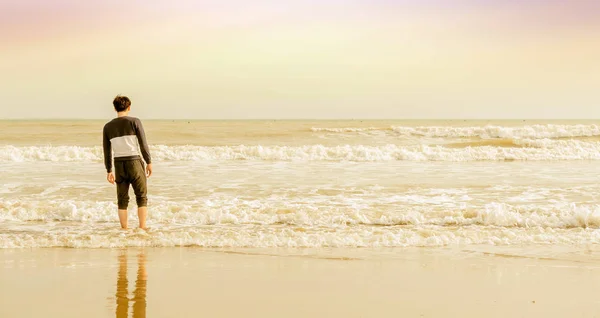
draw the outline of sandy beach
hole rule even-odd
[[[243,317],[596,317],[600,315],[600,253],[583,249],[557,251],[550,248],[526,250],[513,248],[470,247],[466,249],[431,248],[387,249],[214,249],[188,248],[70,249],[0,249],[0,317],[6,317]]]

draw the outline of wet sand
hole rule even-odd
[[[600,253],[582,248],[557,251],[551,248],[525,253],[523,248],[472,248],[466,249],[417,248],[405,249],[246,249],[226,250],[191,248],[69,249],[0,249],[0,317],[309,317],[600,317]]]

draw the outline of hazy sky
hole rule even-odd
[[[107,118],[113,116],[111,98],[120,93],[131,97],[135,115],[145,118],[539,118],[600,118],[600,0],[206,0],[101,1],[61,0],[0,0],[0,118]]]

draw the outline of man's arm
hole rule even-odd
[[[152,168],[151,157],[148,145],[142,123],[138,118],[135,122],[136,130],[136,134],[142,155],[146,164],[146,176],[149,178],[152,174]]]
[[[136,134],[140,147],[141,152],[144,160],[147,164],[151,164],[151,157],[143,126],[140,120],[138,118],[135,123],[136,125]]]
[[[107,128],[104,128],[103,133],[103,143],[104,163],[108,174],[112,171],[112,155],[111,142],[107,134],[106,129]]]
[[[107,181],[112,184],[116,183],[115,182],[115,178],[113,173],[112,172],[112,154],[111,143],[106,131],[106,128],[104,128],[103,133],[103,146],[104,160],[105,166],[107,170]]]

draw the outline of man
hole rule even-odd
[[[104,160],[107,171],[107,181],[112,184],[117,184],[118,215],[122,229],[127,229],[127,209],[129,201],[129,185],[133,187],[138,208],[139,224],[140,229],[146,229],[147,207],[147,180],[152,174],[151,158],[142,123],[138,118],[130,117],[131,102],[128,97],[119,95],[114,99],[113,105],[118,117],[105,124],[103,131],[103,142]],[[114,173],[113,169],[112,154],[114,154]],[[146,164],[142,160],[140,153]]]

